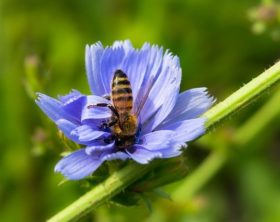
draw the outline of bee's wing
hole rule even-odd
[[[154,85],[154,82],[155,78],[153,77],[151,77],[148,82],[148,87],[142,87],[137,96],[136,105],[136,110],[135,115],[138,117],[141,111],[144,106],[147,99],[149,95],[153,85]],[[140,97],[141,93],[144,96]]]
[[[111,98],[114,106],[118,112],[122,113],[123,112],[130,112],[133,107],[133,101],[132,90],[130,86],[130,85],[126,88],[120,88],[116,87],[112,92]]]

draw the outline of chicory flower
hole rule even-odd
[[[79,180],[93,173],[103,162],[118,159],[124,160],[131,159],[141,164],[147,164],[155,158],[170,158],[180,155],[187,142],[194,140],[205,132],[205,118],[198,117],[213,104],[213,98],[208,96],[206,88],[195,88],[179,93],[181,78],[181,69],[178,56],[172,55],[169,51],[165,51],[159,46],[146,43],[139,49],[134,49],[130,41],[115,41],[112,46],[104,48],[100,42],[86,47],[86,66],[87,76],[92,95],[85,95],[75,90],[66,95],[55,99],[43,94],[39,93],[36,102],[45,113],[69,139],[85,147],[73,152],[59,161],[55,167],[55,171],[61,173],[70,180]],[[124,72],[130,83],[132,102],[131,114],[137,118],[135,137],[131,145],[125,147],[117,145],[119,137],[114,128],[114,124],[110,125],[112,118],[116,119],[116,114],[105,104],[114,108],[112,96],[112,79],[117,70]],[[98,104],[103,104],[101,108]]]

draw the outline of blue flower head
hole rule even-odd
[[[86,47],[86,67],[88,80],[92,95],[84,95],[77,91],[73,91],[66,95],[55,99],[39,93],[36,102],[39,106],[67,137],[75,142],[85,147],[74,152],[60,160],[54,170],[61,173],[70,180],[76,180],[81,179],[93,173],[103,162],[118,159],[124,160],[131,159],[141,164],[146,164],[156,158],[168,158],[181,155],[182,147],[186,147],[186,143],[202,135],[205,131],[204,123],[206,119],[198,117],[213,104],[213,98],[208,96],[206,88],[194,88],[179,94],[181,78],[181,70],[178,57],[172,55],[169,51],[165,51],[159,46],[146,43],[139,49],[134,49],[130,41],[115,41],[112,46],[104,48],[100,42]]]

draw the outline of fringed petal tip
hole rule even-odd
[[[81,149],[70,154],[59,161],[55,167],[55,172],[58,172],[64,175],[67,179],[72,180],[79,180],[91,174],[101,165],[103,161],[102,160],[92,156],[86,154],[84,149]]]
[[[145,148],[140,145],[135,145],[135,149],[131,152],[132,151],[127,151],[128,155],[135,161],[141,164],[147,164],[151,161],[156,158],[160,158],[162,157],[162,153],[159,151],[149,151],[145,149]]]
[[[205,97],[208,99],[209,106],[212,106],[217,100],[215,97],[210,94],[208,88],[206,87],[202,87],[199,89],[203,89]]]
[[[36,99],[35,100],[36,104],[38,104],[38,105],[42,103],[43,102],[45,102],[43,101],[52,97],[50,97],[40,92],[36,92],[35,95],[36,95]]]
[[[86,44],[86,48],[85,46],[86,50],[86,53],[90,53],[91,50],[95,48],[103,48],[103,46],[101,42],[99,41],[97,42],[96,42],[93,44]]]
[[[201,100],[205,100],[203,102],[208,105],[208,109],[210,105],[211,106],[216,102],[216,98],[210,94],[208,88],[206,87],[197,87],[199,88],[195,88],[185,91],[186,92],[191,91],[195,94],[193,95],[201,98]]]
[[[126,160],[130,158],[128,154],[124,152],[120,151],[117,152],[108,154],[101,159],[104,161],[109,161],[118,159],[122,160]]]
[[[36,93],[37,97],[35,100],[36,103],[42,110],[51,120],[55,122],[56,121],[59,119],[64,118],[66,115],[63,109],[62,110],[62,106],[61,102],[53,98],[41,93]]]
[[[64,95],[58,95],[59,102],[60,101],[64,104],[62,105],[66,105],[73,102],[73,101],[82,96],[83,96],[78,90],[74,89],[72,89],[68,94]]]

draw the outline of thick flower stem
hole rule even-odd
[[[120,192],[135,181],[143,176],[143,175],[154,167],[154,163],[146,165],[131,164],[113,174],[103,183],[97,186],[60,212],[49,220],[49,222],[72,221],[77,219],[94,209]],[[206,128],[209,129],[228,116],[240,109],[253,100],[259,95],[262,94],[273,85],[279,82],[280,78],[280,61],[273,66],[254,79],[220,103],[215,106],[203,115],[203,116],[207,118],[206,124]],[[209,160],[211,163],[212,157],[214,160],[219,156],[213,155]],[[223,157],[221,160],[216,167],[223,163]]]
[[[89,212],[96,207],[100,205],[114,196],[119,193],[136,180],[140,178],[147,172],[152,168],[153,168],[155,164],[143,165],[133,163],[128,166],[114,173],[104,182],[95,187],[90,191],[50,219],[49,218],[48,222],[55,222],[74,221],[78,219]]]

